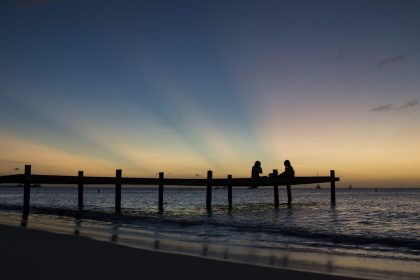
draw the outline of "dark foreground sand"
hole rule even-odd
[[[188,256],[136,249],[107,242],[103,242],[77,236],[65,235],[30,229],[0,225],[0,279],[52,279],[56,280],[63,279],[179,279],[192,279],[196,280],[207,279],[254,279],[351,279],[350,278],[257,266],[227,262]]]

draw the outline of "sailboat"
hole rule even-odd
[[[320,186],[319,182],[315,188],[316,189],[321,189],[321,184]],[[317,178],[319,176],[318,173],[318,169],[317,172]]]
[[[348,189],[352,189],[352,186],[351,183],[348,187]]]

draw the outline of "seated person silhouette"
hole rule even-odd
[[[261,167],[261,163],[260,161],[256,161],[254,164],[254,166],[252,168],[251,174],[251,178],[260,178],[260,174],[263,172]]]
[[[261,163],[260,161],[256,161],[253,166],[251,172],[251,177],[252,179],[261,178],[260,175],[262,172]],[[249,188],[257,188],[257,186],[255,185],[253,185]]]
[[[290,161],[288,160],[286,160],[284,161],[285,171],[280,174],[279,173],[279,177],[283,177],[290,178],[295,176],[295,173],[293,167],[292,168]]]

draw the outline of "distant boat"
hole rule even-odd
[[[319,184],[317,184],[316,189],[321,189],[321,185]]]
[[[348,188],[348,189],[352,189],[352,185],[350,184]]]

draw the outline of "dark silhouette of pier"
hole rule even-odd
[[[121,190],[123,185],[156,185],[159,189],[158,206],[159,212],[163,213],[164,186],[185,186],[206,187],[206,209],[211,211],[212,205],[212,191],[213,187],[227,186],[229,208],[232,208],[233,187],[266,186],[273,186],[274,194],[274,207],[279,208],[279,186],[287,186],[288,205],[292,203],[292,199],[291,186],[296,185],[324,183],[330,183],[331,197],[331,204],[335,205],[335,182],[340,180],[335,175],[335,170],[330,170],[330,176],[302,177],[270,177],[248,178],[234,178],[229,174],[226,179],[217,178],[213,178],[213,172],[209,170],[206,179],[186,179],[164,178],[164,172],[159,172],[159,178],[144,178],[122,177],[122,169],[117,169],[115,177],[102,177],[84,176],[83,171],[78,171],[78,176],[46,175],[41,175],[31,174],[31,165],[25,165],[25,173],[12,175],[0,176],[0,183],[15,183],[24,185],[23,214],[28,215],[30,207],[30,195],[31,185],[36,184],[69,184],[78,186],[78,205],[79,209],[83,209],[83,193],[84,185],[115,185],[115,213],[121,213]],[[272,174],[278,174],[278,170],[274,169]]]

